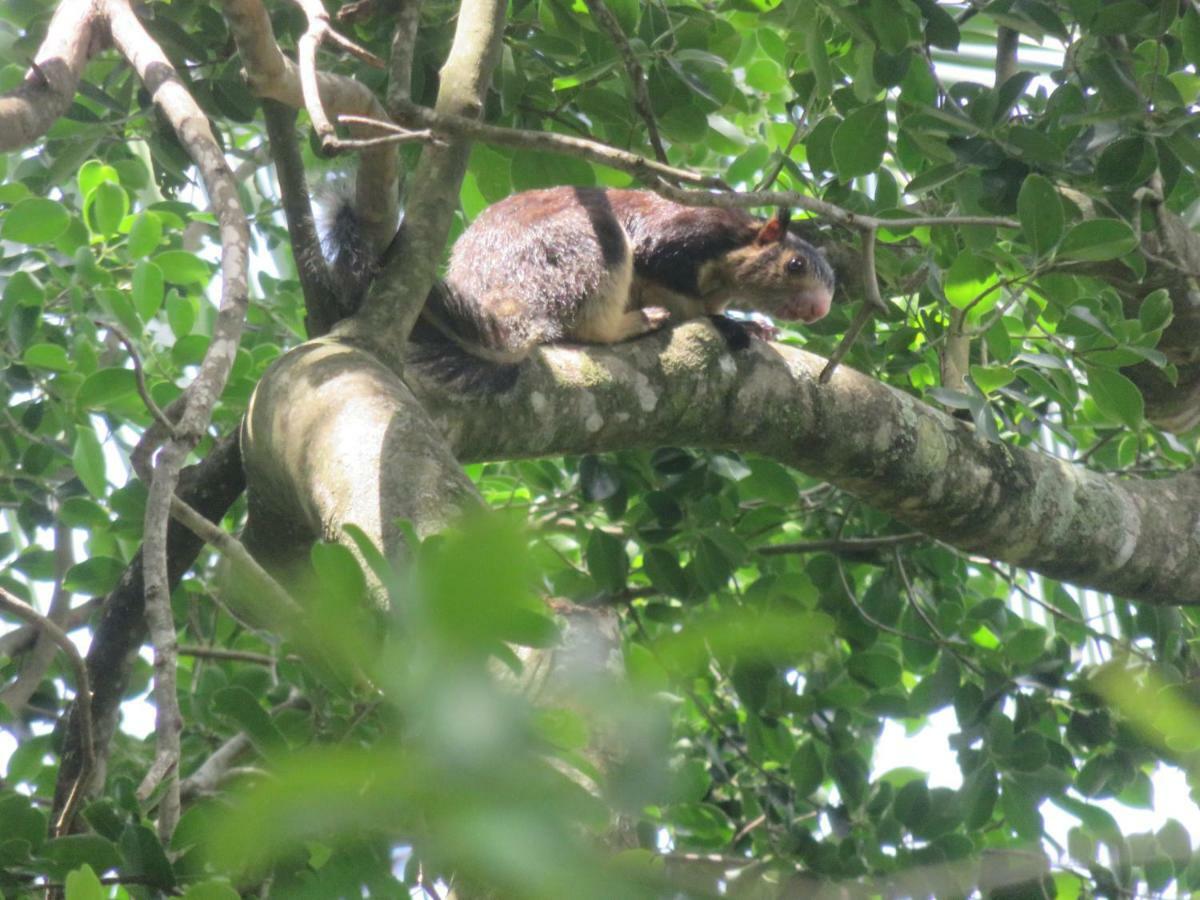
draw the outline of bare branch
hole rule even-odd
[[[483,141],[490,144],[571,155],[629,173],[648,183],[656,176],[672,181],[716,188],[724,186],[718,178],[667,165],[627,151],[584,138],[555,133],[508,128],[486,124],[475,120],[433,111],[409,102],[399,102],[393,105],[394,115],[400,121],[423,126],[437,134]]]
[[[394,14],[395,27],[390,52],[390,75],[386,99],[388,110],[393,112],[399,104],[410,102],[413,65],[417,37],[423,0],[399,0],[399,7]],[[339,22],[350,7],[347,3],[339,12]]]
[[[259,97],[272,99],[293,108],[306,107],[299,67],[284,55],[276,42],[269,18],[261,0],[221,0],[223,10],[231,26],[251,90]],[[363,149],[356,178],[355,210],[361,221],[363,232],[375,254],[381,254],[395,235],[399,214],[399,158],[395,148],[385,144]],[[330,116],[355,115],[374,120],[388,120],[387,112],[369,88],[351,78],[318,71],[315,75],[321,108]],[[377,130],[364,124],[350,127],[351,137],[360,141],[381,136]]]
[[[279,621],[304,622],[303,610],[290,595],[250,554],[243,544],[227,532],[220,528],[178,497],[173,497],[171,508],[171,515],[206,543],[212,546],[228,558],[233,564],[253,578],[257,587],[263,591],[272,608],[272,615],[279,617]]]
[[[74,98],[78,82],[91,54],[98,49],[100,41],[97,28],[99,7],[97,0],[65,0],[59,3],[49,24],[46,35],[21,84],[0,99],[0,152],[17,150],[30,144],[43,134],[69,107]]]
[[[55,823],[55,834],[62,834],[67,830],[81,799],[87,788],[87,783],[96,767],[96,757],[94,747],[90,682],[84,660],[70,638],[59,626],[5,589],[0,586],[0,608],[37,628],[42,633],[48,636],[65,654],[75,675],[76,685],[75,707],[78,711],[83,761],[70,792],[70,797]]]
[[[33,646],[40,633],[35,625],[26,625],[0,636],[0,656],[14,657],[29,651]],[[102,597],[91,598],[67,611],[60,625],[64,631],[70,632],[82,627],[86,624],[92,615],[103,603]]]
[[[309,339],[323,335],[344,315],[317,234],[302,158],[293,127],[297,116],[292,108],[269,99],[263,99],[262,104],[268,139],[274,161],[293,259],[305,302],[305,324]]]
[[[158,828],[161,839],[168,840],[179,817],[178,770],[182,721],[175,689],[176,637],[171,609],[167,557],[167,530],[170,506],[183,464],[205,430],[234,362],[247,304],[249,230],[237,194],[237,184],[202,110],[185,88],[163,51],[145,30],[126,0],[105,0],[113,42],[137,72],[159,110],[164,114],[199,169],[220,227],[222,291],[213,337],[194,381],[185,389],[185,403],[173,436],[159,456],[150,485],[145,516],[144,556],[147,622],[155,649],[156,761],[138,792],[146,797],[155,788],[155,777],[170,777],[159,807]]]
[[[865,538],[840,538],[794,542],[768,545],[757,548],[757,553],[768,556],[827,552],[856,555],[895,547],[895,546],[929,539],[923,532],[909,532],[904,534]]]
[[[143,364],[139,352],[131,340],[120,327],[113,323],[96,321],[95,324],[110,331],[125,348],[131,359],[134,369],[137,392],[152,417],[170,437],[175,437],[174,423],[163,410],[159,407],[150,394],[146,382]]]
[[[659,162],[667,164],[668,158],[659,133],[655,116],[651,104],[644,71],[630,42],[624,33],[620,23],[603,0],[585,0],[588,9],[600,28],[607,33],[621,57],[631,84],[635,108],[647,126],[648,138]]]
[[[25,706],[41,682],[53,659],[55,649],[53,637],[46,630],[40,630],[30,654],[24,661],[17,679],[0,693],[0,702],[6,705],[15,713],[19,713]],[[47,613],[48,620],[61,628],[70,610],[71,592],[64,588],[64,578],[67,571],[74,563],[71,528],[58,521],[54,529],[54,569],[55,585]]]

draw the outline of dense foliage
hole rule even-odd
[[[169,847],[153,831],[154,801],[135,797],[154,747],[133,733],[116,736],[103,791],[86,808],[84,833],[47,837],[61,726],[76,680],[61,655],[0,720],[16,741],[0,786],[0,892],[65,881],[69,898],[110,896],[99,874],[122,882],[116,896],[222,897],[263,884],[277,896],[393,896],[453,875],[519,896],[630,896],[670,877],[701,895],[806,896],[825,883],[870,895],[1121,896],[1200,889],[1200,858],[1185,827],[1161,815],[1156,833],[1131,833],[1119,810],[1155,808],[1152,776],[1163,763],[1196,771],[1194,613],[1081,593],[925,539],[841,491],[758,457],[666,447],[604,456],[473,465],[468,472],[502,516],[423,543],[410,570],[373,560],[393,599],[389,613],[372,612],[355,558],[337,544],[313,548],[313,584],[301,597],[316,624],[281,635],[223,603],[215,556],[203,556],[175,591],[185,778],[237,732],[250,736],[236,769],[189,803]],[[1176,0],[1003,0],[977,5],[926,0],[651,2],[608,0],[644,69],[652,112],[672,165],[721,175],[733,188],[801,190],[855,212],[1010,217],[1015,224],[882,230],[877,264],[888,311],[869,324],[844,363],[966,417],[996,442],[1035,446],[1099,471],[1143,476],[1193,466],[1197,432],[1157,428],[1152,396],[1178,379],[1179,350],[1162,343],[1189,266],[1167,242],[1139,249],[1167,213],[1190,225],[1198,205],[1200,12]],[[177,398],[210,342],[215,229],[187,157],[124,61],[108,52],[91,62],[74,103],[37,148],[0,157],[0,367],[1,587],[80,629],[114,585],[140,544],[146,491],[125,460],[149,422],[132,351],[160,408]],[[202,450],[236,428],[263,369],[304,337],[304,318],[256,100],[247,89],[218,3],[148,2],[140,13],[209,116],[241,181],[256,269],[248,329]],[[487,121],[584,136],[651,155],[623,59],[582,2],[513,0]],[[544,645],[554,632],[540,597],[622,609],[625,682],[600,684],[569,709],[508,694],[487,672],[520,665],[506,644]],[[489,203],[520,189],[559,183],[629,185],[630,176],[571,156],[475,144],[461,195],[459,229]],[[841,300],[827,320],[783,338],[831,354],[863,300],[855,235],[815,219],[805,225],[839,265]],[[927,773],[923,759],[880,760],[875,752],[885,721],[914,732],[947,708],[960,773]],[[0,91],[18,84],[52,11],[32,0],[10,0],[0,15]],[[432,0],[424,5],[412,94],[431,105],[456,5]],[[12,640],[0,646],[0,685],[15,685],[35,654]],[[641,849],[599,853],[612,810],[621,811]],[[386,57],[392,19],[383,12],[347,30]],[[304,26],[298,6],[270,4],[278,41],[290,49]],[[331,55],[321,61],[384,92],[383,73]],[[619,762],[602,776],[588,744],[617,737]],[[139,660],[126,696],[144,694],[152,667]],[[1021,44],[1012,75],[998,46],[1015,32]],[[1048,808],[1073,823],[1067,833],[1046,828]],[[344,167],[307,154],[309,174]],[[970,354],[955,377],[951,344]],[[603,803],[578,785],[603,780]]]

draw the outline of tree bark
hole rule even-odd
[[[1200,476],[1190,472],[1157,479],[1127,479],[1099,474],[1030,449],[988,442],[964,423],[853,370],[840,369],[826,386],[816,380],[825,360],[795,348],[756,342],[747,351],[732,353],[708,323],[693,323],[621,345],[589,348],[545,346],[523,368],[517,385],[507,393],[467,392],[442,383],[410,364],[406,384],[373,357],[333,342],[304,345],[265,375],[254,402],[246,452],[252,515],[264,522],[304,522],[305,537],[332,536],[332,521],[382,528],[387,545],[389,520],[396,515],[431,515],[424,508],[433,493],[447,490],[452,500],[463,489],[450,468],[450,450],[463,462],[672,445],[731,449],[760,453],[847,489],[878,509],[965,551],[1029,568],[1055,578],[1159,604],[1185,604],[1200,601]],[[431,433],[418,401],[437,423],[449,447]]]

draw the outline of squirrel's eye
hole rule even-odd
[[[788,273],[799,273],[804,271],[806,267],[806,262],[803,257],[797,256],[793,256],[787,261],[786,266]]]

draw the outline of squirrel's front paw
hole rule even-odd
[[[744,320],[742,324],[749,337],[765,341],[773,341],[778,338],[780,331],[774,323],[767,319],[755,317]]]
[[[654,306],[645,307],[640,310],[643,316],[648,331],[658,330],[666,325],[670,318],[670,311],[664,307]]]

